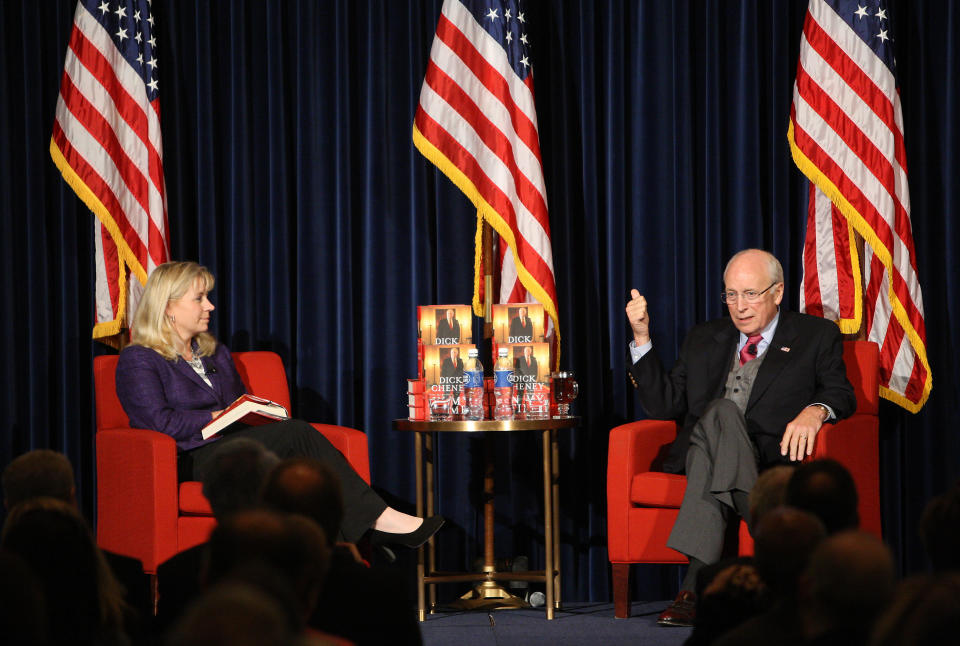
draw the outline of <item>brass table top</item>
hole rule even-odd
[[[579,425],[581,419],[575,416],[566,418],[497,420],[490,419],[474,421],[464,420],[438,421],[399,419],[393,420],[393,427],[397,430],[419,432],[463,432],[467,433],[484,432],[508,432],[559,429],[573,428]]]

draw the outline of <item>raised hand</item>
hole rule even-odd
[[[631,299],[627,304],[625,310],[630,325],[633,332],[635,342],[637,346],[643,345],[650,341],[650,319],[645,298],[637,289],[631,289]]]

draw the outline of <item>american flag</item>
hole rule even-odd
[[[104,340],[120,333],[127,324],[150,271],[169,259],[168,230],[163,172],[157,73],[157,49],[149,0],[80,0],[77,7],[65,61],[49,152],[64,178],[95,215],[94,232],[96,255],[96,317],[93,336]]]
[[[485,219],[499,235],[500,277],[499,303],[524,302],[533,299],[543,304],[554,332],[558,331],[556,293],[546,194],[541,160],[526,15],[516,0],[444,0],[414,121],[413,136],[415,146],[468,196],[479,211],[476,245],[474,310],[482,315],[479,293],[482,248],[480,230]]]
[[[915,413],[925,404],[933,385],[926,350],[925,322],[912,233],[900,97],[895,79],[889,14],[884,0],[810,0],[804,26],[788,135],[795,162],[812,183],[804,261],[805,276],[802,303],[807,311],[838,319],[844,332],[857,332],[863,321],[867,338],[880,346],[882,396]],[[863,257],[858,256],[853,231],[864,239]]]

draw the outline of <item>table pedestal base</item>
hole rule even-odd
[[[514,595],[500,585],[492,581],[486,581],[479,584],[458,599],[445,605],[451,608],[465,610],[492,609],[506,609],[527,608],[531,605],[523,599]]]

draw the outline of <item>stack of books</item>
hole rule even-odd
[[[451,406],[454,417],[464,411],[466,402],[463,392],[463,373],[469,350],[475,347],[472,336],[472,311],[470,305],[428,305],[418,307],[418,377],[408,380],[408,417],[412,420],[430,420],[431,406]],[[518,412],[530,417],[548,417],[550,413],[550,344],[545,342],[545,316],[543,308],[538,302],[493,305],[493,332],[492,355],[479,357],[488,375],[492,374],[499,348],[506,347],[514,367],[515,393]],[[491,418],[494,400],[492,376],[484,379],[485,418]]]

